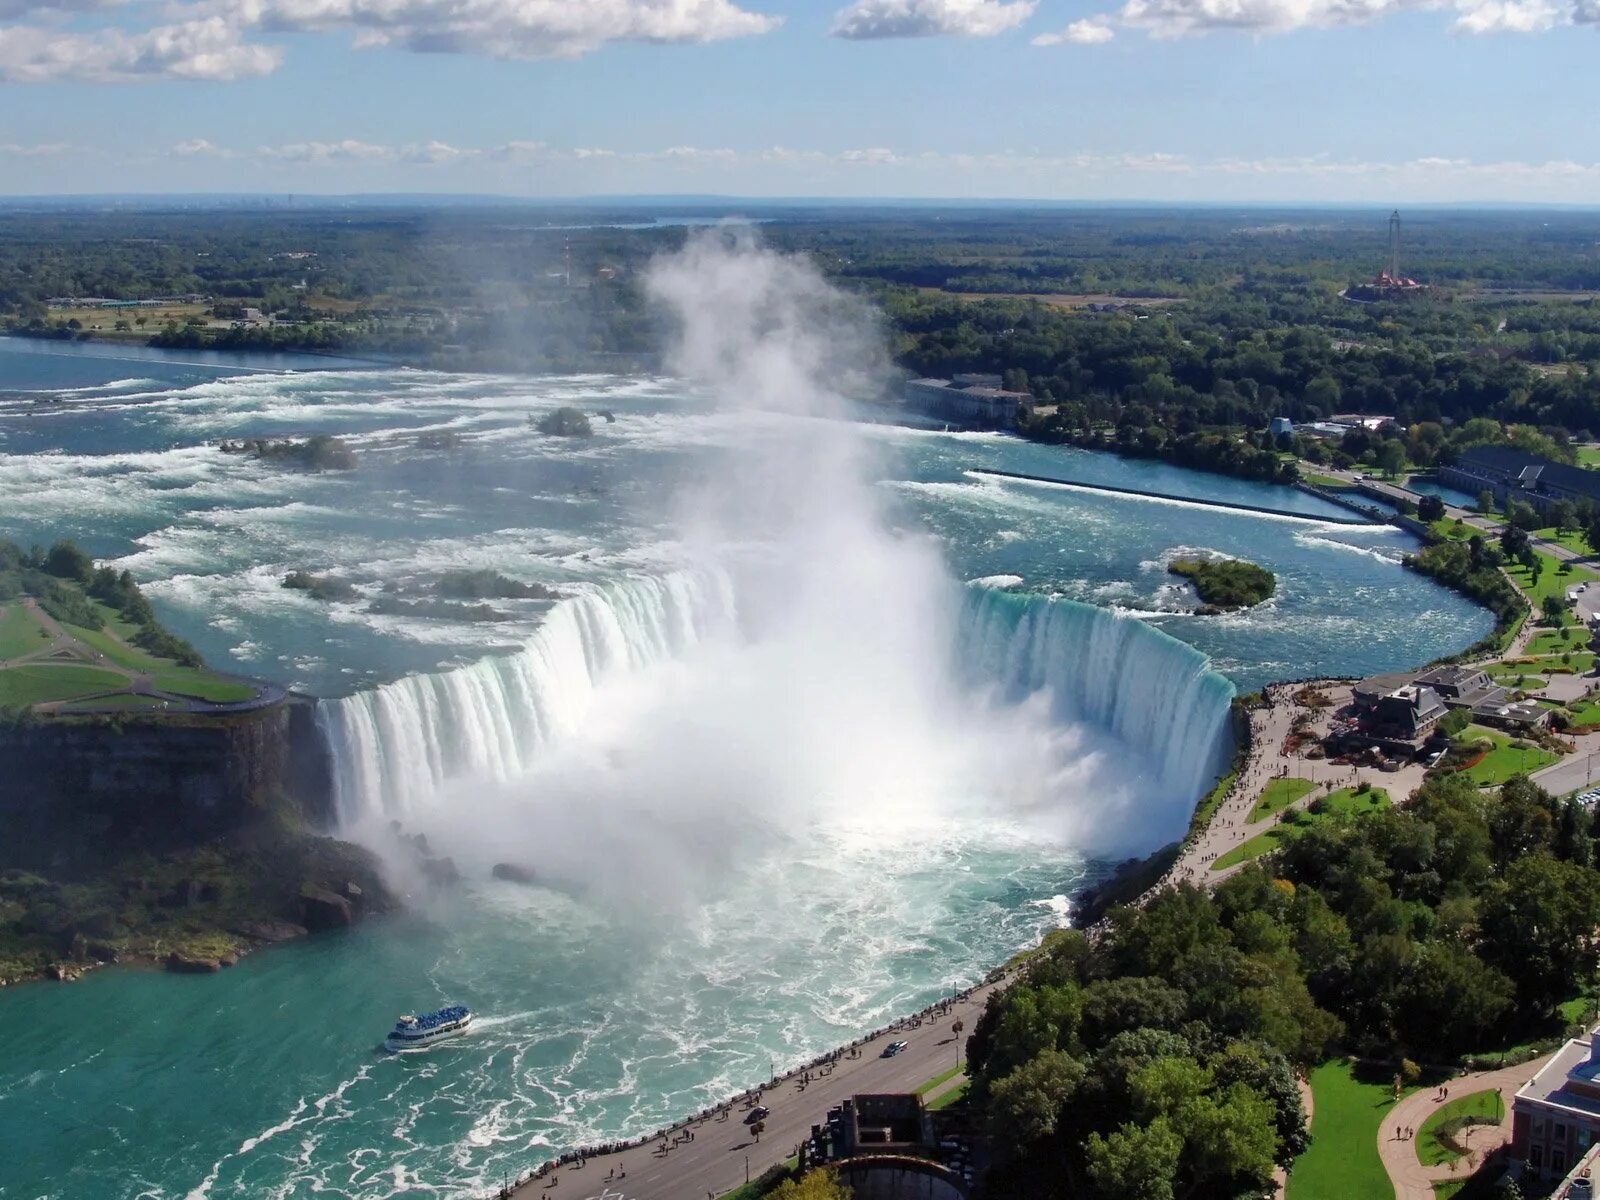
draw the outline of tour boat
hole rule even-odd
[[[464,1032],[471,1024],[472,1014],[465,1006],[453,1005],[427,1014],[408,1014],[399,1018],[384,1044],[391,1051],[403,1051],[423,1048]]]

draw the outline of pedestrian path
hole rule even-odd
[[[1428,1087],[1403,1098],[1385,1117],[1378,1134],[1378,1151],[1395,1190],[1397,1200],[1434,1200],[1433,1184],[1470,1175],[1493,1152],[1510,1141],[1512,1100],[1516,1092],[1545,1063],[1543,1057],[1515,1066],[1459,1076],[1449,1081],[1447,1095]],[[1501,1093],[1504,1117],[1499,1125],[1475,1125],[1462,1135],[1469,1152],[1453,1163],[1426,1167],[1417,1156],[1418,1137],[1429,1117],[1454,1099],[1493,1088]]]

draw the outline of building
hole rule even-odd
[[[1523,1163],[1526,1174],[1546,1184],[1562,1179],[1571,1167],[1585,1157],[1591,1146],[1600,1141],[1600,1039],[1593,1032],[1567,1042],[1514,1096],[1512,1108],[1512,1154]]]
[[[1271,417],[1268,430],[1269,434],[1275,437],[1292,434],[1294,430],[1293,421],[1288,417]]]
[[[961,1137],[940,1139],[919,1094],[857,1094],[829,1111],[825,1123],[813,1126],[809,1137],[800,1147],[801,1170],[826,1165],[834,1167],[858,1200],[967,1200],[975,1173],[970,1150]]]
[[[1439,467],[1440,483],[1473,494],[1489,491],[1500,506],[1513,497],[1529,503],[1540,513],[1546,513],[1554,503],[1588,500],[1600,504],[1600,473],[1557,463],[1510,446],[1480,446],[1462,452],[1456,463]]]
[[[1338,414],[1328,418],[1328,423],[1346,430],[1357,428],[1362,428],[1368,431],[1377,431],[1386,425],[1395,423],[1394,417],[1390,415]]]
[[[1450,709],[1468,709],[1473,720],[1480,723],[1520,731],[1541,727],[1548,722],[1549,710],[1529,701],[1513,701],[1507,689],[1495,683],[1481,668],[1470,666],[1444,666],[1426,672],[1416,678],[1418,684],[1432,688]]]
[[[1352,688],[1353,712],[1348,718],[1334,722],[1333,733],[1340,741],[1375,746],[1392,752],[1413,753],[1432,735],[1434,728],[1449,710],[1437,692],[1406,675],[1382,675],[1363,680]]]
[[[1004,390],[998,375],[960,374],[949,380],[927,378],[911,380],[905,385],[904,396],[908,405],[929,415],[985,428],[1010,428],[1015,426],[1020,412],[1033,410],[1034,400],[1029,393]]]

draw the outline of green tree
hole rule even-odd
[[[1392,479],[1402,471],[1406,464],[1406,452],[1404,444],[1396,438],[1383,441],[1377,452],[1377,464],[1384,474]]]
[[[1418,517],[1425,522],[1430,523],[1443,519],[1446,514],[1446,507],[1444,501],[1437,495],[1423,495],[1418,502]]]
[[[1143,1126],[1127,1123],[1103,1138],[1099,1133],[1091,1134],[1085,1146],[1087,1174],[1100,1200],[1173,1200],[1180,1158],[1185,1142],[1165,1117],[1159,1117]]]
[[[853,1191],[841,1183],[836,1171],[824,1168],[810,1171],[799,1179],[787,1179],[767,1195],[773,1200],[850,1200]]]
[[[1083,1064],[1063,1052],[1047,1050],[991,1085],[987,1115],[991,1137],[998,1153],[1020,1158],[1030,1145],[1054,1134],[1063,1110],[1077,1096],[1083,1085],[1086,1073]]]
[[[1482,923],[1485,958],[1501,969],[1515,983],[1520,998],[1540,1013],[1548,1013],[1595,972],[1595,931],[1600,922],[1600,875],[1591,867],[1558,860],[1542,852],[1513,861],[1484,897]]]

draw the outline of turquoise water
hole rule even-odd
[[[1139,802],[1177,814],[1193,797],[1154,794],[1161,777],[1110,730],[1007,694],[998,708],[975,692],[969,737],[986,744],[950,759],[951,792],[932,799],[917,766],[948,751],[925,731],[963,727],[967,713],[912,714],[920,676],[898,680],[894,703],[851,709],[858,687],[840,691],[846,726],[915,752],[892,764],[904,791],[863,812],[851,803],[867,772],[835,728],[792,731],[760,657],[719,657],[714,643],[697,659],[606,682],[575,743],[528,772],[439,782],[414,819],[457,839],[470,882],[404,918],[263,953],[214,978],[113,970],[74,987],[32,984],[0,995],[8,1052],[0,1067],[0,1194],[10,1197],[472,1195],[555,1146],[648,1129],[967,982],[1062,918],[1064,894],[1102,870],[1094,847],[1166,832],[1138,827]],[[0,535],[36,542],[67,534],[138,576],[165,619],[214,661],[332,698],[524,649],[552,619],[551,602],[499,601],[510,619],[489,626],[367,613],[367,598],[420,588],[444,569],[490,568],[553,585],[572,600],[678,570],[693,552],[676,499],[763,447],[809,437],[806,421],[717,411],[669,380],[591,376],[533,380],[274,361],[246,373],[218,360],[0,342]],[[1393,669],[1461,648],[1489,629],[1489,616],[1397,565],[1410,540],[1392,530],[1317,523],[1335,511],[1300,493],[1005,438],[868,426],[872,491],[906,543],[928,538],[949,576],[1114,608],[1200,649],[1241,689],[1278,677]],[[1279,574],[1279,596],[1251,612],[1203,619],[1164,562],[1201,548],[1250,557]],[[362,460],[355,473],[303,476],[219,453],[220,438],[337,432]],[[396,1061],[373,1052],[397,1011],[453,999],[485,1015],[474,1036],[436,1052]],[[971,476],[976,466],[1296,509],[1310,520],[1278,519]],[[527,419],[564,402],[614,414],[582,445],[540,438]],[[279,586],[288,569],[335,573],[359,589],[361,601],[325,606]],[[887,593],[830,597],[888,639],[930,614],[883,612]],[[1048,740],[1053,803],[1025,803],[1006,776]],[[552,867],[552,886],[528,889],[487,879],[487,862],[522,853]],[[725,771],[756,705],[775,732],[747,773]],[[1058,621],[1064,642],[1038,634],[1069,678],[1084,626]],[[854,665],[847,656],[810,681],[803,662],[777,657],[800,691]],[[430,450],[418,437],[445,430],[457,446]],[[709,776],[740,781],[729,795],[710,795]],[[720,549],[759,567],[760,546]],[[839,768],[837,777],[806,773],[818,757]],[[807,584],[830,599],[825,566]]]

